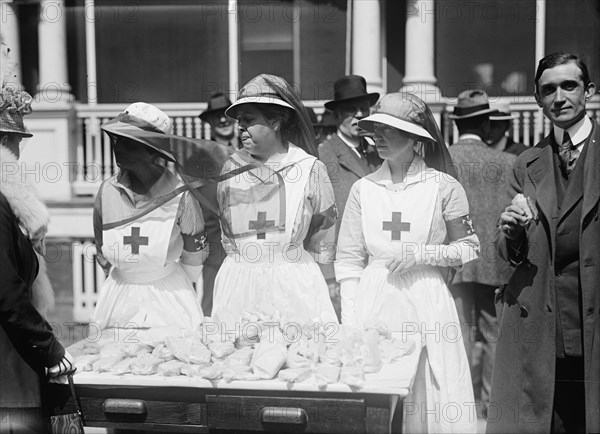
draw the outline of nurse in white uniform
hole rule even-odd
[[[358,122],[361,127],[373,133],[377,149],[384,162],[380,169],[356,182],[352,187],[342,221],[335,267],[336,275],[341,284],[342,306],[342,323],[362,327],[366,322],[376,320],[384,322],[392,331],[422,332],[423,353],[412,393],[406,400],[405,432],[474,432],[476,419],[469,367],[463,343],[455,304],[445,282],[449,270],[476,258],[479,244],[470,221],[468,204],[464,190],[455,178],[451,161],[431,112],[423,101],[409,93],[394,93],[384,96],[376,105],[372,115]]]
[[[213,315],[218,318],[226,313],[237,319],[245,312],[251,312],[264,305],[278,312],[283,322],[289,324],[338,323],[325,280],[317,263],[330,263],[334,260],[333,235],[336,212],[333,191],[325,166],[316,157],[315,136],[307,112],[295,91],[286,81],[276,76],[263,74],[254,78],[241,89],[237,101],[226,111],[227,115],[236,119],[243,147],[224,164],[223,173],[246,167],[253,168],[239,176],[233,177],[218,184],[218,197],[224,248],[227,254],[215,280]]]
[[[113,327],[143,327],[176,326],[182,329],[196,329],[204,321],[200,303],[202,266],[207,253],[204,219],[198,202],[177,176],[166,168],[160,160],[176,161],[169,147],[171,124],[169,117],[154,106],[143,103],[134,103],[117,117],[101,127],[111,137],[116,162],[120,169],[119,173],[103,182],[97,195],[94,210],[94,227],[98,260],[109,274],[102,287],[92,320],[102,328]]]

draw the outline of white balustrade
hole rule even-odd
[[[530,146],[530,130],[532,113],[530,112],[523,112],[523,136],[522,141],[525,145]]]
[[[513,141],[518,143],[520,139],[520,113],[516,113],[516,117],[512,119],[512,137]]]
[[[113,175],[116,171],[109,140],[99,126],[123,110],[124,106],[115,104],[86,105],[82,104],[75,107],[79,121],[81,133],[77,136],[80,141],[76,143],[73,154],[77,160],[77,169],[73,187],[76,195],[94,195],[101,181]],[[515,116],[512,122],[512,139],[530,146],[537,143],[550,132],[550,122],[544,117],[542,121],[538,118],[539,108],[532,98],[531,101],[510,104],[511,111]],[[173,118],[174,134],[206,139],[210,139],[210,125],[200,120],[198,116],[206,107],[206,103],[191,104],[160,104],[158,106]],[[454,143],[459,135],[456,125],[448,116],[453,110],[453,104],[448,104],[442,112],[441,126],[444,139],[448,145]],[[596,95],[588,104],[588,114],[600,122],[600,96]],[[318,115],[324,111],[322,105],[309,100],[306,105],[313,108]]]
[[[96,260],[96,249],[93,243],[88,240],[86,241],[77,241],[72,244],[72,253],[73,301],[73,317],[75,322],[89,322],[92,315],[98,299],[100,289],[105,279],[104,273],[103,269],[99,266]]]

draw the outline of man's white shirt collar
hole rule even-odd
[[[337,133],[338,137],[348,146],[357,154],[359,158],[362,158],[360,153],[358,150],[358,145],[356,145],[347,140],[340,132],[338,129]]]
[[[582,147],[585,143],[585,141],[590,134],[592,130],[592,123],[590,119],[585,115],[581,120],[567,129],[567,131],[571,139],[572,144],[576,147]],[[557,144],[562,144],[565,130],[555,125],[553,127],[554,137]]]
[[[465,134],[459,135],[458,141],[459,140],[466,140],[470,139],[475,140],[482,141],[482,139],[479,135],[471,133],[467,133]]]

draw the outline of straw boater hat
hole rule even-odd
[[[512,115],[510,111],[510,107],[508,103],[504,102],[498,102],[500,103],[490,105],[493,110],[489,117],[490,121],[498,121],[511,120],[516,118],[516,115]]]
[[[422,125],[426,125],[426,120],[423,116],[426,108],[425,103],[413,95],[408,93],[393,93],[385,95],[375,106],[371,115],[359,121],[358,126],[370,132],[374,132],[374,123],[382,123],[412,134],[424,139],[435,140],[432,136]]]
[[[482,90],[469,90],[459,93],[457,104],[454,109],[454,112],[448,116],[451,119],[462,119],[469,118],[493,112],[495,110],[490,108],[487,93]]]
[[[162,136],[171,135],[172,122],[169,116],[155,106],[142,102],[136,102],[129,106],[115,118],[102,125],[101,128],[112,138],[123,137],[143,144],[151,148],[169,160],[176,161],[170,148],[168,140],[160,140]]]
[[[226,95],[221,92],[216,92],[209,98],[207,109],[198,116],[204,121],[212,114],[224,113],[226,109],[232,105],[231,101]]]
[[[32,135],[25,126],[23,120],[23,116],[32,112],[31,103],[33,99],[30,94],[24,91],[15,90],[7,86],[3,86],[0,90],[0,132],[5,133],[19,134],[24,137],[32,137]]]
[[[324,104],[327,109],[333,110],[341,104],[367,98],[371,107],[379,98],[379,93],[367,93],[366,86],[366,81],[362,76],[354,75],[348,75],[337,80],[334,84],[334,100],[329,101]]]

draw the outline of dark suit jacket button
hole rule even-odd
[[[520,317],[525,318],[529,317],[528,316],[528,310],[523,306],[521,306],[520,309]]]

